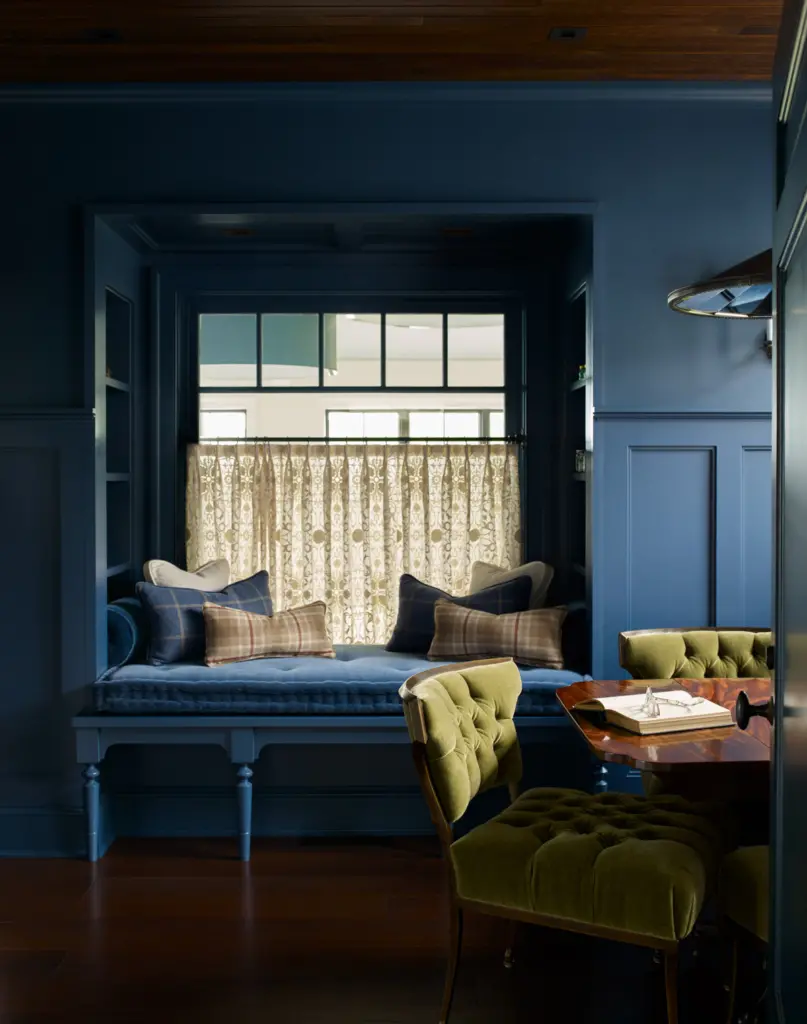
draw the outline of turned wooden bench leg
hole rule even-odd
[[[247,764],[243,764],[238,767],[237,775],[238,779],[237,788],[239,855],[242,861],[249,861],[251,849],[252,813],[252,781],[253,771]]]
[[[87,764],[82,772],[84,783],[84,797],[85,819],[87,838],[87,857],[90,862],[96,862],[99,858],[100,843],[99,839],[100,823],[100,771],[96,764]]]

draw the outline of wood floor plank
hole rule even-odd
[[[120,841],[97,866],[65,861],[0,862],[0,1024],[170,1024],[191,1019],[195,1024],[265,1024],[272,1021],[299,1021],[303,1024],[427,1024],[437,1019],[445,956],[443,869],[432,842],[416,840],[332,842],[257,841],[251,865],[233,861],[231,841]],[[660,1020],[662,981],[649,952],[545,930],[525,930],[515,970],[501,968],[506,926],[501,920],[469,915],[452,1024],[516,1024],[560,1020],[569,1024],[650,1024]],[[719,952],[713,948],[684,963],[682,989],[687,1024],[709,1024],[721,1018],[722,994]]]

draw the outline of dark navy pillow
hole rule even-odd
[[[438,599],[447,599],[458,605],[495,614],[503,614],[527,610],[531,592],[531,580],[529,576],[523,576],[490,586],[468,596],[455,597],[438,588],[425,584],[408,573],[400,577],[398,618],[391,638],[386,646],[386,651],[427,654],[435,631],[434,606]]]
[[[137,584],[136,591],[148,615],[150,629],[149,660],[152,664],[159,665],[185,661],[202,661],[205,651],[205,639],[203,605],[207,601],[223,606],[269,616],[273,613],[267,571],[261,571],[249,578],[231,584],[222,591],[206,592],[190,589],[158,586],[143,582]]]

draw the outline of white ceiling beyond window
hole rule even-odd
[[[200,415],[199,434],[201,439],[230,438],[247,437],[247,415],[246,410],[201,410]]]

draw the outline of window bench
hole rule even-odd
[[[108,750],[115,745],[210,745],[223,747],[236,769],[235,784],[239,855],[245,861],[250,859],[252,804],[252,766],[266,745],[370,745],[409,744],[404,715],[320,716],[243,715],[239,716],[169,715],[111,715],[86,711],[72,719],[76,735],[77,760],[83,769],[88,860],[96,861],[102,853],[102,830],[100,793],[101,773],[100,766]],[[527,745],[539,737],[545,738],[547,730],[569,730],[568,717],[560,715],[518,716],[517,723],[522,744]]]
[[[236,768],[235,781],[240,859],[249,860],[252,829],[252,767],[268,745],[370,745],[407,744],[409,740],[397,692],[408,676],[438,664],[421,657],[386,652],[382,647],[338,647],[336,659],[306,658],[265,659],[209,668],[198,663],[160,666],[132,663],[106,671],[93,685],[93,706],[73,718],[78,762],[83,768],[88,858],[94,862],[102,854],[101,763],[113,745],[213,745],[223,748]],[[516,719],[523,743],[569,726],[555,699],[556,688],[585,678],[573,672],[535,668],[522,670],[523,690]]]

